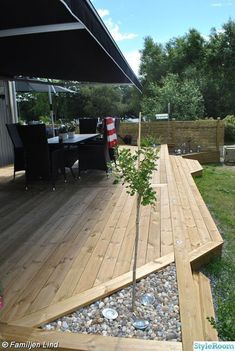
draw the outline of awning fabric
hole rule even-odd
[[[76,93],[76,92],[70,89],[57,85],[50,84],[49,81],[47,84],[39,82],[25,81],[18,80],[15,83],[16,92],[22,93],[29,92],[33,92],[48,93],[49,89],[49,85],[52,86],[51,91],[53,93]]]
[[[0,76],[8,77],[23,76],[70,80],[75,80],[83,82],[122,83],[134,84],[141,91],[141,85],[89,0],[42,0],[38,1],[26,0],[1,0],[0,23],[0,46],[1,50],[0,61]]]

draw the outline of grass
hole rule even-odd
[[[211,278],[216,314],[216,321],[211,321],[216,328],[221,340],[235,341],[235,170],[226,169],[221,166],[214,165],[204,167],[203,176],[196,179],[197,185],[210,211],[216,222],[224,241],[224,245],[222,257],[216,259],[205,267],[205,273]]]

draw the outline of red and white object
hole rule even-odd
[[[107,137],[108,147],[110,148],[114,148],[118,143],[116,131],[115,126],[115,119],[111,117],[106,117],[105,119],[107,131]]]
[[[0,311],[3,307],[3,296],[0,295]]]

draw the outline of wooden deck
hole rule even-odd
[[[66,185],[59,181],[54,193],[47,184],[35,184],[27,193],[23,189],[23,177],[19,175],[15,183],[12,182],[12,167],[0,168],[0,197],[2,205],[0,209],[0,280],[4,289],[4,308],[0,313],[0,322],[4,323],[4,333],[2,337],[21,333],[17,328],[27,328],[22,335],[37,334],[37,326],[54,319],[88,303],[130,284],[135,230],[135,199],[127,195],[125,189],[120,185],[116,185],[101,172],[87,172],[78,183],[71,180]],[[162,145],[157,169],[152,180],[157,193],[157,202],[155,206],[143,207],[141,211],[141,234],[138,259],[138,279],[167,265],[175,260],[178,280],[183,343],[183,350],[189,351],[193,340],[208,340],[211,328],[205,322],[205,313],[197,314],[198,308],[203,308],[199,292],[205,290],[210,301],[211,297],[204,278],[197,276],[192,272],[222,249],[222,239],[210,214],[194,182],[192,174],[201,175],[202,169],[198,161],[185,159],[179,156],[169,156],[167,146]],[[108,350],[139,350],[134,341],[129,345],[124,339],[120,344],[109,337],[110,343]],[[76,342],[77,350],[90,350],[90,338],[84,346],[86,336],[73,336],[72,346]],[[95,350],[100,350],[101,336],[91,340]],[[161,343],[161,350],[171,350],[171,343]],[[172,350],[181,349],[181,343],[173,343]],[[140,349],[153,350],[154,346],[146,342],[146,346]],[[155,350],[160,347],[155,341]]]

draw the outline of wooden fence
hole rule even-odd
[[[218,151],[224,144],[224,123],[220,120],[200,120],[196,121],[167,121],[145,122],[142,123],[142,136],[144,137],[150,135],[161,139],[161,143],[170,145],[174,148],[181,147],[185,143],[187,148],[193,151],[197,151],[199,144],[202,151]],[[119,132],[119,134],[122,138],[126,135],[132,135],[132,144],[135,145],[137,141],[138,129],[138,124],[121,122]]]

